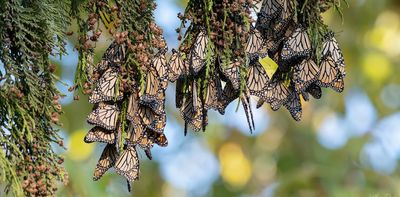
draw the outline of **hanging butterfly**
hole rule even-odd
[[[115,105],[111,105],[101,102],[100,102],[97,107],[93,112],[88,115],[87,121],[88,123],[102,127],[107,130],[114,130],[116,129],[119,112],[119,108]]]
[[[219,112],[223,115],[225,112],[226,107],[233,101],[238,98],[240,94],[239,90],[235,89],[232,84],[231,82],[227,82],[223,90],[221,104],[223,110]]]
[[[163,132],[163,129],[165,125],[166,119],[166,114],[158,115],[150,108],[146,106],[139,106],[138,113],[139,113],[139,117],[142,119],[142,123],[148,127],[149,128],[157,132]],[[156,127],[159,124],[161,124],[160,128]]]
[[[297,92],[296,92],[293,87],[288,97],[287,102],[283,105],[287,108],[294,120],[299,121],[301,120],[302,116],[302,108],[300,98]]]
[[[325,36],[325,40],[322,47],[322,57],[331,56],[336,66],[337,67],[342,78],[344,78],[346,74],[345,72],[345,68],[344,59],[341,50],[337,41],[334,36],[334,32],[330,32]]]
[[[302,28],[303,27],[298,27],[288,39],[284,42],[281,54],[281,59],[286,62],[294,62],[300,59],[305,58],[309,56],[311,52],[311,43],[307,32],[306,29]]]
[[[115,163],[115,169],[117,173],[123,176],[130,182],[132,182],[139,179],[139,161],[136,149],[132,146],[127,146],[126,148],[119,157]]]
[[[188,74],[189,70],[189,65],[186,60],[183,60],[182,57],[181,53],[177,51],[174,49],[172,49],[172,55],[169,62],[168,67],[169,65],[169,80],[172,82],[174,82],[179,78]]]
[[[220,65],[220,69],[222,73],[222,75],[228,79],[232,84],[234,88],[235,89],[239,89],[240,83],[240,63],[239,61],[235,61],[225,66],[227,67],[222,67],[221,62]]]
[[[196,38],[196,40],[193,46],[192,45],[192,50],[191,50],[189,55],[190,59],[190,63],[192,70],[193,74],[195,74],[199,72],[204,66],[206,62],[205,63],[207,52],[208,38],[207,33],[205,29],[201,29]]]
[[[282,11],[279,16],[275,21],[275,22],[271,24],[272,28],[269,29],[271,29],[271,33],[269,36],[273,35],[276,37],[283,37],[282,35],[286,33],[288,28],[291,24],[295,24],[294,20],[293,22],[294,10],[294,1],[290,0],[282,0]]]
[[[267,86],[270,79],[269,78],[263,66],[257,61],[254,61],[250,63],[249,68],[247,79],[247,87],[251,95],[257,96],[258,97],[262,97],[262,95],[264,91]]]
[[[208,80],[208,83],[205,97],[204,102],[204,107],[206,110],[211,109],[217,110],[221,113],[223,113],[222,104],[221,106],[220,99],[220,95],[222,95],[222,88],[221,81],[217,78],[219,77],[212,77],[212,78]]]
[[[96,166],[93,177],[93,180],[96,181],[100,179],[108,169],[114,166],[116,159],[118,156],[118,154],[114,144],[107,144],[104,149]]]
[[[96,87],[89,98],[89,102],[92,103],[97,103],[107,101],[118,101],[122,99],[123,98],[123,94],[122,92],[118,90],[119,80],[118,81],[119,74],[118,69],[115,67],[110,67],[105,71],[101,77],[97,82]]]
[[[118,44],[118,43],[114,41],[114,42],[110,44],[110,45],[106,50],[102,58],[102,59],[95,69],[95,72],[99,73],[103,73],[105,70],[111,67],[118,67],[125,61],[126,51],[125,47],[126,48],[125,44]]]
[[[332,57],[330,56],[326,56],[324,57],[323,57],[320,63],[320,72],[317,83],[319,85],[322,87],[332,87],[332,84],[339,79],[337,77],[338,71],[336,68],[335,63]]]
[[[301,92],[305,90],[309,85],[318,79],[319,69],[315,62],[310,58],[308,59],[304,59],[301,63],[294,66],[293,81],[296,92]]]
[[[86,134],[84,140],[86,143],[99,142],[113,144],[115,141],[115,132],[113,131],[108,131],[100,127],[97,126],[93,128]]]
[[[162,49],[157,53],[151,63],[152,66],[156,71],[160,81],[167,81],[168,79],[168,75],[169,71],[168,66],[166,59],[165,54],[167,51],[168,50]],[[161,88],[165,89],[167,87],[161,87]]]
[[[245,52],[249,55],[258,54],[264,44],[264,40],[259,31],[253,27],[252,26],[249,32],[249,36],[246,43]]]
[[[207,125],[207,117],[203,117],[203,110],[196,104],[194,103],[201,103],[201,102],[197,96],[197,98],[193,98],[193,96],[185,98],[184,97],[183,105],[180,110],[181,115],[183,119],[185,122],[185,128],[184,133],[186,136],[187,132],[186,124],[188,124],[192,127],[195,132],[199,131]],[[194,102],[194,99],[198,100]]]
[[[157,98],[158,91],[160,90],[160,82],[158,78],[157,71],[153,68],[149,68],[146,75],[146,80],[145,85],[144,92],[141,96],[140,94],[140,103],[143,104],[151,104],[155,102],[158,102],[156,98]]]
[[[286,103],[288,98],[289,92],[288,88],[286,86],[283,81],[277,78],[273,79],[266,89],[265,93],[262,98],[269,103],[270,103],[271,107],[271,109],[275,111],[279,109],[284,103]]]
[[[301,92],[302,94],[303,99],[306,101],[310,100],[309,99],[309,94],[316,99],[320,99],[322,96],[322,91],[321,87],[316,84],[316,82],[315,82],[311,84],[306,88],[306,90]]]
[[[130,96],[129,96],[127,112],[126,116],[129,121],[131,121],[132,124],[136,126],[139,125],[141,125],[141,120],[139,116],[138,115],[139,101],[138,103],[139,97],[137,93],[138,92],[132,92]]]
[[[257,26],[259,26],[266,29],[269,25],[271,22],[275,21],[282,11],[282,0],[264,0],[259,13],[258,14]]]

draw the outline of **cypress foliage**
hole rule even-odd
[[[63,159],[52,151],[52,142],[63,146],[61,139],[53,125],[58,125],[61,108],[59,102],[60,94],[55,85],[56,78],[53,74],[56,66],[50,62],[49,57],[52,56],[65,54],[64,41],[64,30],[69,24],[69,2],[61,0],[22,1],[18,0],[0,1],[0,59],[3,69],[0,74],[0,180],[6,184],[6,192],[15,196],[47,196],[54,195],[57,188],[57,181],[66,181],[66,174],[62,165]]]

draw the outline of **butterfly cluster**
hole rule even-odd
[[[99,78],[94,82],[95,86],[89,98],[89,102],[95,105],[93,111],[88,115],[87,122],[95,126],[87,133],[84,139],[86,143],[98,142],[106,144],[95,169],[93,180],[99,180],[108,169],[114,167],[117,173],[126,177],[129,182],[139,179],[139,161],[137,152],[138,148],[143,149],[149,159],[152,158],[150,149],[156,144],[162,146],[167,146],[168,142],[163,132],[166,122],[166,117],[164,108],[166,81],[159,77],[159,67],[166,67],[165,56],[163,50],[155,55],[150,67],[146,72],[145,86],[142,92],[140,82],[130,79],[129,82],[129,89],[121,88],[128,80],[123,78],[123,70],[122,63],[125,62],[126,54],[126,45],[113,42],[106,51],[102,59],[95,68]]]
[[[321,98],[322,94],[321,87],[328,87],[338,92],[342,92],[344,87],[345,67],[343,56],[341,51],[332,31],[325,26],[317,28],[316,23],[323,23],[320,15],[322,11],[315,8],[318,2],[312,1],[307,2],[287,0],[265,0],[263,3],[257,19],[248,51],[250,58],[250,74],[248,80],[248,87],[253,95],[259,97],[259,101],[257,105],[259,107],[265,102],[269,103],[272,110],[277,110],[283,106],[287,109],[295,120],[299,121],[302,116],[302,108],[300,98],[301,97],[308,102],[310,95],[317,99]],[[277,69],[271,76],[268,76],[259,60],[268,56],[279,65]],[[321,37],[320,40],[311,40],[310,34],[314,34],[312,38],[317,38]],[[316,43],[322,43],[322,46],[317,45]],[[309,18],[315,18],[314,22]],[[256,69],[256,73],[251,72]]]
[[[81,50],[81,60],[78,69],[86,68],[88,85],[84,85],[90,94],[89,102],[95,105],[87,119],[88,123],[95,126],[86,134],[84,141],[88,143],[97,142],[106,144],[94,172],[94,180],[99,180],[108,169],[114,168],[118,174],[125,176],[129,183],[139,178],[139,160],[137,151],[143,150],[148,158],[151,159],[151,149],[154,145],[167,146],[169,142],[163,132],[166,124],[165,91],[169,82],[176,82],[176,105],[185,123],[185,135],[189,126],[195,131],[205,130],[208,123],[208,110],[213,109],[224,115],[227,106],[236,99],[241,103],[245,112],[250,131],[254,129],[253,115],[251,105],[251,97],[258,97],[257,108],[268,102],[273,111],[285,106],[295,120],[299,121],[302,116],[301,98],[307,102],[311,97],[318,99],[322,96],[322,86],[340,92],[344,89],[345,66],[342,53],[332,31],[322,21],[321,14],[338,0],[328,0],[321,3],[320,0],[215,0],[190,0],[184,14],[177,14],[183,23],[177,30],[182,41],[178,50],[172,49],[170,60],[166,59],[167,47],[162,35],[162,31],[154,22],[152,12],[155,7],[154,1],[127,1],[117,0],[115,5],[110,5],[105,1],[91,1],[97,12],[89,14],[88,22],[91,38],[84,34]],[[97,65],[93,65],[93,49],[91,42],[96,41],[100,35],[95,27],[96,22],[101,20],[115,38]],[[262,3],[256,22],[251,18],[250,13],[256,9],[258,3]],[[183,37],[181,33],[187,21],[191,21]],[[139,16],[142,20],[137,20],[130,15]]]
[[[207,117],[208,110],[212,109],[217,111],[221,114],[225,114],[225,109],[229,103],[239,97],[246,112],[248,122],[251,131],[254,126],[250,104],[250,95],[245,86],[245,81],[246,69],[244,66],[246,62],[246,56],[245,47],[248,34],[246,31],[246,24],[250,23],[251,19],[250,14],[252,8],[256,5],[251,1],[244,1],[236,0],[207,2],[205,4],[197,2],[197,0],[192,0],[188,2],[188,6],[185,13],[178,16],[182,19],[182,27],[189,20],[191,21],[182,43],[178,51],[173,51],[169,66],[171,73],[171,82],[176,81],[176,107],[180,109],[181,115],[185,122],[185,134],[187,131],[187,125],[191,126],[195,132],[204,129],[208,122]]]
[[[104,148],[94,171],[93,180],[99,180],[109,168],[114,168],[117,173],[125,177],[129,183],[139,179],[139,151],[143,151],[148,158],[152,160],[151,148],[155,145],[163,147],[168,146],[168,141],[163,132],[166,124],[165,101],[165,93],[168,83],[168,67],[165,55],[168,50],[160,28],[154,22],[152,11],[155,7],[155,3],[151,1],[134,2],[116,1],[116,5],[101,1],[91,1],[97,12],[89,13],[88,24],[90,32],[86,32],[85,38],[92,38],[86,35],[96,35],[97,30],[93,26],[100,21],[108,28],[113,37],[113,41],[106,50],[98,63],[94,66],[92,57],[93,51],[92,43],[98,39],[84,39],[81,58],[87,63],[85,69],[87,76],[87,82],[84,86],[88,89],[90,103],[94,105],[92,112],[87,116],[87,122],[94,126],[86,135],[84,139],[86,143],[96,142],[105,144]],[[130,18],[121,17],[134,12],[141,16],[143,24],[138,24]],[[131,28],[136,25],[144,25],[143,28]]]

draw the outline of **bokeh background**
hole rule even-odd
[[[167,108],[168,120],[165,132],[169,140],[169,146],[165,148],[154,147],[154,158],[151,162],[141,152],[141,180],[133,184],[133,193],[127,191],[125,179],[112,171],[97,182],[92,181],[92,173],[103,148],[98,144],[85,144],[82,139],[91,126],[86,123],[86,117],[92,108],[83,95],[79,101],[73,101],[73,94],[67,91],[73,80],[78,57],[73,48],[76,41],[73,35],[68,42],[68,55],[54,60],[59,66],[58,72],[61,80],[58,86],[66,96],[61,100],[65,111],[62,118],[61,134],[65,140],[66,150],[57,148],[58,152],[65,155],[65,166],[69,173],[69,184],[61,187],[57,196],[163,196],[167,197],[200,196],[231,196],[254,197],[289,196],[400,196],[400,180],[398,163],[400,153],[400,0],[351,0],[348,7],[343,5],[343,20],[334,9],[324,14],[325,21],[337,34],[337,38],[343,51],[347,68],[346,87],[342,95],[330,90],[324,90],[322,99],[303,103],[303,121],[295,122],[284,108],[275,113],[268,108],[254,110],[256,131],[250,135],[242,108],[235,112],[237,101],[231,104],[225,116],[220,115],[214,111],[210,112],[210,121],[206,132],[192,133],[183,137],[183,122],[174,106],[174,84],[170,85],[167,92]],[[180,22],[175,15],[184,9],[186,2],[178,0],[158,0],[158,5],[155,15],[157,23],[162,27],[170,49],[178,46],[175,29]],[[99,44],[98,59],[110,41],[105,35]],[[71,30],[77,29],[73,24]]]

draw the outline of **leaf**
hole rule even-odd
[[[267,56],[267,57],[260,59],[259,58],[259,63],[262,65],[266,72],[269,78],[273,78],[272,77],[277,70],[278,68],[278,64],[273,60],[271,58]]]

